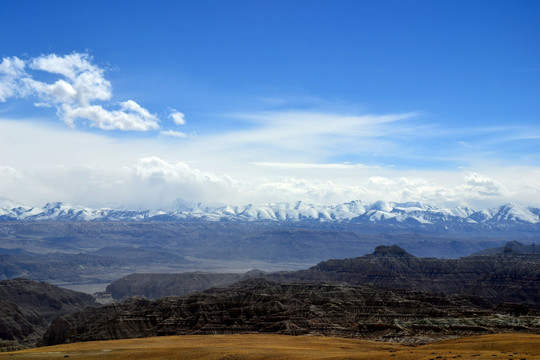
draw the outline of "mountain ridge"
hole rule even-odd
[[[455,295],[478,296],[485,299],[495,305],[506,302],[523,304],[540,310],[540,290],[538,286],[540,279],[540,253],[520,253],[519,246],[510,242],[503,250],[499,250],[480,255],[472,255],[454,259],[422,258],[410,254],[397,245],[390,246],[382,245],[376,247],[373,253],[354,258],[334,259],[323,261],[305,270],[286,272],[276,272],[265,276],[274,281],[292,283],[296,282],[307,283],[318,281],[359,286],[368,284],[395,289],[411,289]]]
[[[509,203],[496,207],[478,210],[459,206],[449,208],[418,202],[396,202],[378,201],[371,203],[358,200],[332,205],[320,205],[305,203],[300,201],[294,202],[270,203],[258,205],[251,204],[238,206],[200,203],[196,204],[178,203],[175,208],[167,211],[161,210],[125,210],[109,208],[93,208],[59,202],[48,203],[42,207],[30,207],[3,198],[0,202],[0,221],[81,221],[85,222],[100,221],[180,221],[290,222],[344,223],[389,224],[399,224],[410,227],[421,226],[449,226],[512,227],[523,225],[540,225],[540,208]]]

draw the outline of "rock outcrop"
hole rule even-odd
[[[227,288],[215,288],[181,297],[170,297],[151,301],[143,299],[133,299],[121,304],[113,304],[97,308],[89,308],[80,312],[54,320],[44,336],[43,345],[49,345],[71,342],[182,334],[222,334],[258,332],[295,335],[308,334],[341,336],[400,341],[421,342],[444,337],[510,331],[540,332],[537,314],[533,310],[523,307],[521,316],[511,315],[511,307],[503,307],[499,313],[490,308],[490,303],[474,297],[457,296],[402,290],[387,290],[372,286],[360,286],[321,284],[282,284],[259,278],[241,281]]]
[[[34,345],[41,337],[46,329],[54,318],[81,310],[86,307],[95,305],[95,299],[90,295],[64,289],[45,283],[21,278],[17,279],[0,281],[0,350],[10,350],[22,347]]]

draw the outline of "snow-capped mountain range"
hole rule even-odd
[[[414,225],[479,224],[491,225],[530,224],[540,224],[540,209],[509,203],[491,209],[476,210],[466,207],[442,208],[432,205],[416,202],[399,203],[382,201],[372,202],[355,201],[334,205],[315,205],[302,202],[236,206],[205,204],[194,204],[178,201],[170,211],[153,210],[123,210],[107,208],[96,209],[82,206],[64,204],[59,202],[49,203],[42,207],[30,207],[5,199],[0,199],[0,221],[173,221],[177,220],[226,221],[310,222],[391,223]]]

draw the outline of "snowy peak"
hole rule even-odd
[[[528,208],[512,203],[508,203],[503,205],[494,211],[493,210],[494,214],[491,219],[492,221],[503,222],[501,221],[512,222],[524,222],[535,223],[539,222],[539,216],[535,214]]]
[[[416,202],[399,203],[383,201],[369,203],[361,201],[354,201],[332,205],[317,205],[299,201],[290,203],[285,202],[256,205],[252,204],[237,206],[218,204],[191,203],[181,200],[175,201],[169,211],[163,210],[146,210],[142,211],[111,209],[107,208],[97,209],[57,202],[49,203],[42,207],[29,207],[0,197],[0,221],[176,221],[180,220],[199,221],[260,221],[283,222],[330,222],[375,224],[379,223],[392,224],[400,224],[411,227],[417,226],[442,225],[446,228],[450,226],[472,226],[479,225],[490,227],[535,224],[540,224],[540,209],[509,203],[495,208],[476,210],[465,207],[441,208],[431,204]]]
[[[470,215],[470,218],[480,223],[536,223],[540,222],[539,212],[537,208],[527,207],[512,203],[508,203],[499,207],[481,210]]]
[[[386,212],[390,212],[394,209],[393,208],[392,204],[385,201],[377,201],[370,205],[369,208],[371,210]]]
[[[0,217],[8,215],[12,213],[19,214],[28,210],[30,207],[25,206],[16,202],[4,198],[0,198]]]

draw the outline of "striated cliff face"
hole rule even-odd
[[[433,292],[439,292],[449,295],[453,294],[482,297],[494,304],[510,302],[523,304],[540,309],[540,254],[507,251],[487,256],[472,256],[453,259],[418,258],[395,246],[378,246],[372,254],[355,258],[324,261],[306,270],[269,274],[268,278],[282,282],[317,282],[344,283],[354,285],[372,284],[386,288],[411,289]]]
[[[295,335],[308,334],[362,337],[373,339],[422,342],[443,337],[510,331],[539,332],[540,328],[535,312],[526,307],[515,310],[512,304],[496,310],[491,309],[490,304],[478,298],[399,290],[386,290],[372,286],[361,286],[318,284],[282,284],[259,278],[244,280],[227,288],[213,289],[181,297],[162,298],[155,301],[132,299],[122,304],[113,304],[97,308],[89,308],[80,312],[54,320],[43,339],[43,345],[83,341],[116,339],[179,334],[221,334],[258,332]],[[512,311],[520,311],[521,316],[517,317]]]
[[[0,281],[0,349],[10,349],[32,345],[40,339],[46,329],[54,318],[81,310],[86,307],[95,305],[95,299],[90,295],[64,289],[45,283],[20,278],[18,279]]]

